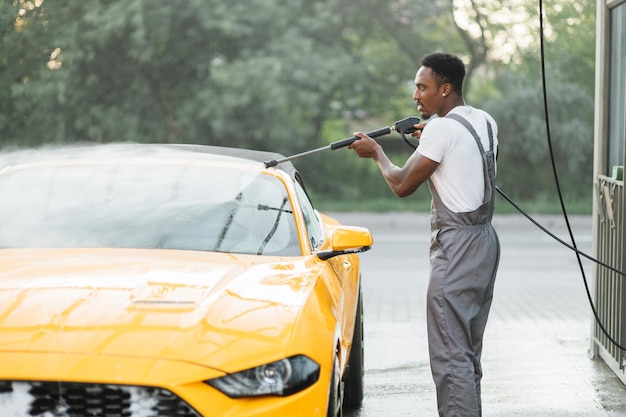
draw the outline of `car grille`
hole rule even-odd
[[[43,417],[186,417],[202,417],[197,412],[172,392],[160,388],[118,385],[56,382],[20,381],[0,381],[0,415]]]

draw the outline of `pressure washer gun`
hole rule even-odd
[[[374,138],[390,134],[392,130],[398,132],[406,142],[415,148],[416,147],[407,140],[406,135],[412,133],[417,130],[414,126],[420,123],[420,119],[416,117],[408,117],[399,121],[395,122],[393,126],[388,126],[366,133],[369,137]],[[266,167],[267,168],[276,166],[281,163],[300,157],[308,155],[329,149],[334,150],[348,146],[361,138],[354,136],[352,137],[333,142],[326,146],[297,154],[292,156],[283,158],[278,160],[273,160],[264,162]]]

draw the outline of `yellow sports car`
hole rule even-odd
[[[343,407],[360,405],[363,395],[363,339],[359,252],[369,249],[374,242],[368,229],[345,226],[315,211],[294,167],[288,160],[273,167],[265,162],[282,156],[264,152],[195,145],[158,145],[120,144],[16,152],[0,159],[0,290],[0,416],[89,417],[340,416]]]

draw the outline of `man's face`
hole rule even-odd
[[[438,81],[433,74],[431,68],[422,66],[417,72],[415,78],[415,91],[413,97],[416,103],[418,111],[421,113],[423,119],[427,119],[438,113],[443,101],[442,98],[442,86],[438,85]]]

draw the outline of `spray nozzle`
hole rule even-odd
[[[405,141],[414,148],[416,147],[408,141],[405,135],[410,134],[417,130],[414,126],[415,125],[420,123],[420,119],[416,117],[408,117],[396,122],[393,127],[388,126],[372,131],[365,133],[370,137],[375,138],[389,134],[393,130],[399,133]],[[292,156],[276,160],[266,161],[264,163],[266,168],[274,167],[283,162],[329,149],[334,150],[348,146],[360,138],[354,136],[349,138],[343,139],[332,143],[326,146],[297,154]]]
[[[417,130],[414,126],[415,125],[420,123],[420,119],[416,117],[411,116],[396,122],[392,129],[401,134],[410,134]]]
[[[418,147],[412,143],[407,139],[406,135],[411,134],[417,130],[419,130],[413,126],[420,123],[420,119],[416,117],[412,116],[396,122],[393,127],[393,131],[394,130],[399,133],[405,142],[411,147],[415,149]]]

